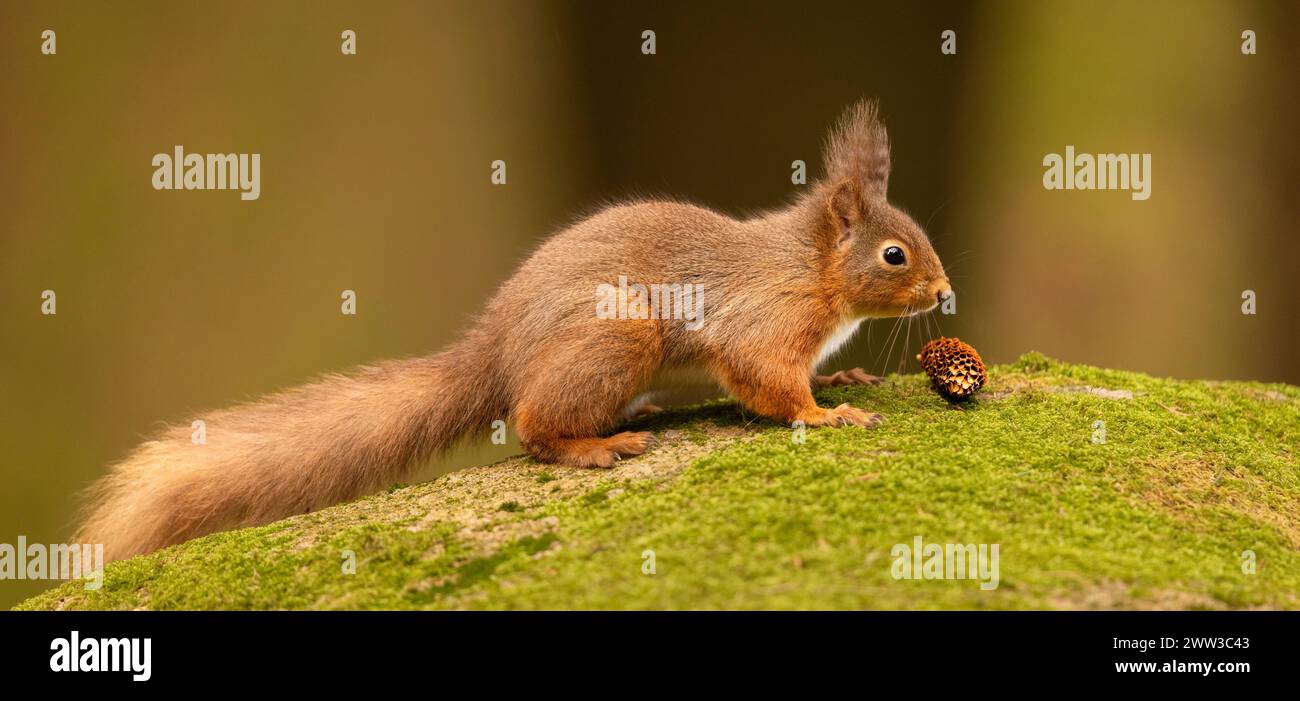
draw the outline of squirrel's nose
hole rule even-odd
[[[946,281],[941,282],[936,289],[936,298],[938,303],[942,303],[954,294],[950,284]]]

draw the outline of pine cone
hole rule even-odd
[[[987,378],[986,368],[978,353],[974,348],[958,339],[941,337],[930,341],[924,345],[917,359],[939,393],[953,400],[964,400],[972,395],[983,386]]]

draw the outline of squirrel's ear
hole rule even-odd
[[[882,199],[886,196],[891,163],[890,150],[887,132],[879,118],[877,103],[873,100],[861,100],[848,108],[830,134],[825,149],[825,159],[828,182],[838,183],[848,180],[857,183],[864,198]]]
[[[826,204],[831,235],[827,237],[827,242],[837,248],[847,247],[852,241],[854,228],[861,222],[864,213],[861,189],[854,180],[844,180],[830,189]]]

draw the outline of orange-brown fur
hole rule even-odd
[[[881,417],[847,405],[824,409],[813,401],[811,386],[879,381],[859,370],[818,377],[813,366],[822,347],[845,322],[865,317],[894,316],[933,308],[949,288],[942,266],[919,226],[885,200],[889,169],[889,143],[872,102],[851,106],[827,141],[825,178],[785,209],[741,221],[694,205],[668,201],[641,201],[607,208],[549,239],[503,284],[463,339],[437,355],[378,364],[201,417],[206,421],[206,445],[194,445],[189,425],[173,426],[135,450],[96,485],[78,542],[104,543],[107,558],[126,557],[222,529],[266,522],[359,496],[400,478],[411,466],[469,434],[487,430],[494,419],[512,419],[524,448],[542,461],[600,468],[648,449],[649,433],[608,433],[659,369],[702,367],[749,410],[784,423],[802,421],[811,426],[876,425]],[[695,331],[677,319],[599,319],[595,312],[596,289],[621,275],[639,283],[700,283],[705,289],[704,324]],[[887,265],[880,256],[889,242],[906,250],[907,266]]]

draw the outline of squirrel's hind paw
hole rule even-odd
[[[646,432],[622,432],[606,438],[554,439],[546,441],[534,441],[528,447],[535,457],[543,461],[581,467],[609,468],[622,458],[638,455],[646,451],[654,439],[653,434]]]

